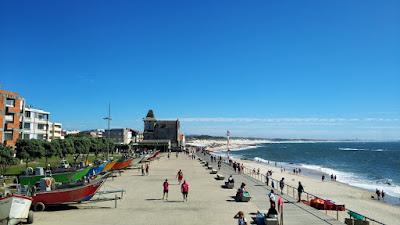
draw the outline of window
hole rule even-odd
[[[6,106],[10,106],[14,107],[15,105],[15,99],[11,99],[7,98],[6,101]]]
[[[38,134],[37,137],[37,139],[41,140],[39,139],[44,139],[44,135],[42,134]]]
[[[31,116],[31,112],[29,111],[25,111],[25,117],[30,118]]]
[[[30,139],[30,135],[28,134],[24,134],[23,137],[23,139]]]
[[[38,119],[43,120],[48,120],[48,115],[46,114],[38,114]]]
[[[24,129],[30,129],[30,125],[32,124],[29,123],[25,123],[24,125]]]
[[[5,131],[4,134],[4,140],[8,141],[6,140],[12,140],[13,138],[13,132],[11,131]]]
[[[44,127],[47,127],[43,124],[38,124],[38,129],[41,130],[45,130],[46,128]]]
[[[8,122],[13,122],[14,120],[14,116],[12,115],[5,115],[5,120]]]

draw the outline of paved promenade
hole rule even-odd
[[[222,181],[217,181],[205,168],[201,166],[198,160],[191,160],[182,153],[177,160],[174,155],[168,160],[164,155],[160,160],[150,163],[150,176],[141,176],[139,170],[127,170],[121,176],[109,181],[103,186],[104,190],[125,188],[126,192],[122,201],[118,201],[118,206],[114,209],[114,202],[108,202],[81,204],[67,209],[55,209],[43,212],[35,212],[35,225],[52,225],[56,224],[65,225],[73,224],[80,225],[90,225],[113,224],[117,225],[138,224],[148,225],[205,224],[216,225],[237,223],[233,218],[234,214],[240,210],[244,211],[247,219],[250,220],[250,213],[254,213],[258,210],[266,211],[269,204],[266,198],[266,187],[252,178],[239,175],[234,176],[236,183],[245,182],[254,199],[247,203],[240,203],[234,202],[231,196],[235,195],[236,189],[221,189]],[[285,214],[284,218],[285,224],[341,224],[327,217],[322,213],[297,203],[285,203]],[[189,201],[184,203],[175,176],[179,169],[183,170],[184,178],[190,183]],[[162,183],[166,177],[170,182],[169,202],[161,200],[162,194]],[[226,175],[233,172],[226,166],[220,171]]]

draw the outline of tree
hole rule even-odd
[[[17,163],[17,159],[13,157],[13,150],[9,147],[6,146],[2,144],[0,144],[0,165],[1,173],[4,175],[6,171],[9,167],[11,165],[13,165]]]
[[[90,139],[85,137],[82,137],[74,139],[73,140],[75,152],[74,160],[75,164],[78,158],[81,154],[87,154],[89,151],[91,143]]]
[[[59,154],[60,158],[64,158],[68,155],[73,154],[75,153],[74,142],[72,138],[67,138],[69,139],[59,140],[58,140],[60,147]]]
[[[55,144],[51,143],[52,142],[42,141],[42,143],[41,143],[44,148],[45,164],[47,167],[48,163],[48,158],[50,158],[56,154]]]
[[[38,140],[19,140],[16,144],[16,154],[17,158],[24,160],[25,160],[26,166],[27,168],[29,162],[38,158],[41,158],[44,154],[44,148],[42,142]]]

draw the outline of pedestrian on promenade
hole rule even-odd
[[[302,201],[301,200],[301,194],[304,192],[304,188],[300,181],[299,180],[297,191],[298,189],[298,202]]]
[[[144,166],[142,163],[141,168],[142,176],[146,175],[145,174],[145,171]]]
[[[243,172],[244,171],[244,167],[243,162],[240,167],[242,169],[238,172],[240,173],[240,171]]]
[[[275,190],[271,190],[269,194],[267,195],[269,199],[270,203],[270,205],[275,204],[276,199],[274,191]]]
[[[233,168],[236,174],[237,166],[236,162],[233,162]]]
[[[240,211],[234,216],[235,217],[233,218],[238,220],[238,225],[248,225],[247,221],[244,216],[244,213],[241,211]]]
[[[283,209],[283,205],[284,203],[283,199],[281,195],[279,195],[278,200],[278,209],[279,213],[282,213]]]
[[[177,152],[176,150],[176,158],[178,158],[179,154],[178,150]]]
[[[283,190],[285,185],[284,180],[283,176],[279,183],[280,191],[281,189],[281,194],[283,194]]]
[[[218,170],[222,169],[221,168],[221,160],[219,160],[218,163]]]
[[[187,180],[184,180],[181,186],[181,190],[183,197],[183,201],[186,201],[186,203],[188,199],[189,185],[186,181]]]
[[[183,173],[181,169],[180,169],[177,174],[178,182],[180,184],[181,184],[183,177]]]
[[[265,178],[266,176],[266,185],[269,186],[269,177],[270,179],[269,175],[269,171],[267,171]]]
[[[146,164],[145,171],[146,169],[146,175],[149,175],[149,164]]]
[[[168,152],[167,157],[169,160],[170,156],[170,152]]]
[[[168,194],[169,188],[169,184],[167,179],[166,178],[163,184],[163,199],[162,197],[163,201],[165,196],[167,201],[168,201]]]

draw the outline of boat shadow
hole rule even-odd
[[[52,212],[62,211],[73,210],[94,209],[109,209],[114,207],[97,206],[87,205],[79,205],[79,207],[75,205],[55,205],[53,206],[46,206],[46,207],[45,211]]]

